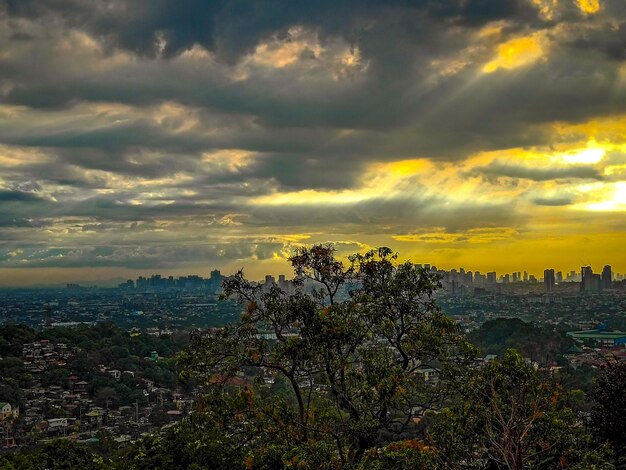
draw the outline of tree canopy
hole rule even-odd
[[[226,390],[243,370],[256,369],[259,377],[281,378],[288,386],[288,395],[262,396],[263,391],[252,382],[237,392],[248,397],[241,410],[233,410],[236,419],[232,431],[248,434],[250,450],[266,449],[261,436],[271,432],[274,448],[283,443],[286,449],[316,441],[316,451],[333,454],[341,465],[353,464],[361,459],[366,449],[398,438],[413,425],[414,418],[442,406],[460,369],[468,364],[474,351],[455,322],[443,314],[434,302],[433,293],[440,285],[436,275],[409,262],[398,263],[396,255],[386,248],[351,256],[346,264],[336,258],[332,246],[320,245],[301,249],[289,259],[296,274],[293,292],[287,292],[276,286],[258,285],[247,280],[241,272],[224,282],[224,295],[235,298],[245,305],[245,312],[237,323],[224,328],[195,334],[189,348],[179,357],[184,377],[192,376],[208,389]],[[263,432],[255,434],[261,422]]]
[[[607,449],[594,444],[592,437],[580,424],[578,417],[564,403],[563,391],[555,382],[541,378],[535,369],[516,351],[508,350],[501,359],[497,359],[485,366],[470,373],[460,390],[460,399],[438,416],[437,421],[430,431],[430,438],[437,451],[442,468],[485,468],[519,470],[530,468],[537,469],[570,468],[583,469],[610,469],[614,467],[607,462]]]

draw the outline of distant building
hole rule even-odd
[[[12,418],[18,418],[19,416],[19,408],[12,408],[11,404],[10,404],[6,402],[0,402],[0,421],[4,421],[5,419]]]
[[[605,289],[611,289],[612,287],[612,269],[610,265],[605,265],[602,272],[602,288]]]
[[[497,276],[496,272],[489,272],[486,274],[487,278],[487,283],[490,284],[495,284],[496,282]]]
[[[577,340],[591,340],[602,346],[611,347],[626,344],[626,332],[618,331],[607,331],[605,327],[601,327],[597,329],[571,332],[567,332],[567,336]]]
[[[547,292],[551,292],[554,291],[556,281],[555,280],[555,270],[553,269],[547,269],[545,270],[544,271],[544,282],[545,288]]]
[[[594,274],[590,266],[582,266],[581,269],[581,291],[589,293],[592,292],[600,292],[602,289],[602,280],[600,274]]]

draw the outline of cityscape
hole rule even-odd
[[[0,0],[0,470],[626,470],[626,0],[317,0]]]
[[[235,302],[219,299],[226,276],[213,269],[209,278],[192,275],[178,277],[155,275],[121,283],[117,288],[84,287],[69,283],[65,289],[12,289],[0,291],[0,321],[3,332],[1,365],[6,372],[9,359],[13,369],[3,375],[0,390],[5,400],[13,394],[14,400],[3,402],[3,433],[2,448],[9,449],[31,444],[33,440],[72,435],[81,442],[91,442],[106,435],[122,446],[131,443],[141,436],[184,418],[190,412],[194,399],[193,389],[182,387],[174,377],[174,355],[188,343],[188,331],[199,328],[220,328],[238,320],[241,309]],[[600,274],[594,274],[591,267],[583,266],[580,273],[570,272],[565,276],[550,269],[545,270],[543,280],[518,272],[497,276],[494,271],[485,274],[457,269],[446,272],[426,263],[415,268],[435,274],[443,285],[436,298],[446,313],[456,320],[466,334],[476,334],[488,325],[506,318],[531,325],[544,335],[563,338],[576,353],[563,356],[571,367],[596,367],[603,362],[607,350],[626,358],[626,317],[626,280],[606,265]],[[284,276],[267,275],[256,284],[266,293],[274,286],[286,292],[295,292],[295,284]],[[541,368],[563,368],[563,359],[554,353],[539,354],[531,359]],[[318,289],[319,283],[307,279],[304,290]],[[113,348],[101,344],[103,338],[115,338]],[[267,376],[266,385],[271,388],[274,379]],[[84,361],[85,356],[94,363],[90,367]],[[14,380],[19,380],[19,391],[15,390]],[[339,292],[347,299],[349,292]],[[17,425],[5,425],[16,420]]]
[[[591,266],[582,266],[580,272],[570,271],[564,277],[563,272],[552,269],[544,269],[543,278],[537,279],[535,275],[529,274],[525,271],[499,275],[495,271],[482,274],[478,271],[467,271],[463,268],[453,269],[449,271],[441,270],[429,264],[416,264],[417,267],[439,274],[446,290],[456,294],[460,289],[485,288],[489,287],[495,288],[497,284],[507,284],[514,283],[535,284],[542,283],[547,292],[553,292],[558,284],[567,283],[578,283],[581,291],[588,292],[600,292],[606,289],[612,289],[615,281],[615,289],[624,289],[625,274],[613,273],[611,265],[605,265],[600,273],[594,274]],[[216,292],[220,289],[224,277],[219,270],[212,270],[209,279],[196,275],[189,275],[180,277],[153,275],[148,278],[141,276],[135,280],[130,279],[118,285],[118,289],[127,290],[145,291],[168,290],[204,290]],[[281,289],[288,289],[289,281],[284,274],[278,276],[278,281],[274,275],[267,274],[261,282],[265,285],[277,284]],[[80,284],[67,284],[67,289],[81,289]]]

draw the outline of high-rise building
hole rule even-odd
[[[603,289],[611,289],[612,285],[612,269],[610,265],[605,265],[602,272],[602,285]]]
[[[559,270],[556,274],[556,283],[560,283],[563,282],[563,273],[560,271]]]
[[[486,279],[488,284],[495,284],[496,282],[497,276],[496,272],[488,272],[486,275],[487,278]]]
[[[555,285],[555,273],[554,269],[548,269],[544,270],[544,282],[545,288],[547,292],[551,292],[554,291]]]
[[[581,291],[586,292],[600,292],[602,289],[602,277],[598,274],[594,274],[590,266],[582,266],[581,269]]]

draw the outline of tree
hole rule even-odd
[[[573,341],[562,333],[550,330],[544,326],[540,327],[531,323],[527,323],[517,318],[498,318],[484,322],[480,327],[469,334],[469,338],[483,353],[501,355],[508,349],[515,349],[532,360],[544,365],[553,362],[572,345]]]
[[[109,405],[115,405],[119,401],[119,397],[114,387],[104,387],[97,390],[95,397],[95,401],[101,406],[109,407]]]
[[[109,460],[104,458],[99,454],[83,444],[75,443],[69,440],[58,439],[45,444],[41,447],[32,451],[22,452],[0,456],[0,468],[10,470],[44,470],[48,469],[63,470],[81,469],[88,470],[105,470],[113,468],[113,464]]]
[[[530,468],[542,469],[565,468],[594,469],[609,469],[614,467],[606,460],[606,448],[594,447],[591,436],[585,431],[576,415],[563,404],[561,388],[557,384],[542,381],[533,367],[526,363],[521,355],[513,350],[508,350],[501,360],[495,360],[470,376],[461,391],[461,399],[440,414],[437,421],[430,431],[430,437],[439,455],[440,462],[444,468],[485,468],[519,470]]]
[[[279,395],[261,401],[257,399],[260,387],[252,383],[236,393],[248,394],[245,410],[246,417],[237,425],[250,431],[276,429],[288,448],[307,445],[312,442],[331,444],[341,465],[353,465],[360,460],[366,449],[381,442],[382,431],[399,434],[413,424],[413,416],[441,407],[460,368],[466,365],[475,350],[462,335],[457,324],[441,312],[434,301],[433,294],[440,285],[438,276],[409,262],[400,263],[390,249],[383,248],[351,256],[347,265],[336,258],[333,247],[328,244],[299,249],[290,259],[296,275],[293,292],[285,292],[277,286],[258,285],[247,280],[241,272],[226,280],[223,285],[225,295],[245,304],[245,311],[238,322],[222,329],[195,333],[188,349],[178,357],[184,380],[191,376],[202,386],[219,389],[222,394],[242,379],[234,379],[244,368],[257,368],[264,374],[281,377],[288,385],[292,402]],[[424,369],[438,376],[437,380],[425,381]],[[252,424],[256,420],[263,421],[265,428]],[[274,413],[269,403],[281,413]]]
[[[614,451],[616,456],[620,457],[619,462],[622,468],[626,467],[626,362],[610,361],[602,374],[597,378],[590,395],[592,405],[591,416],[591,426],[597,436],[601,439],[609,442]]]

